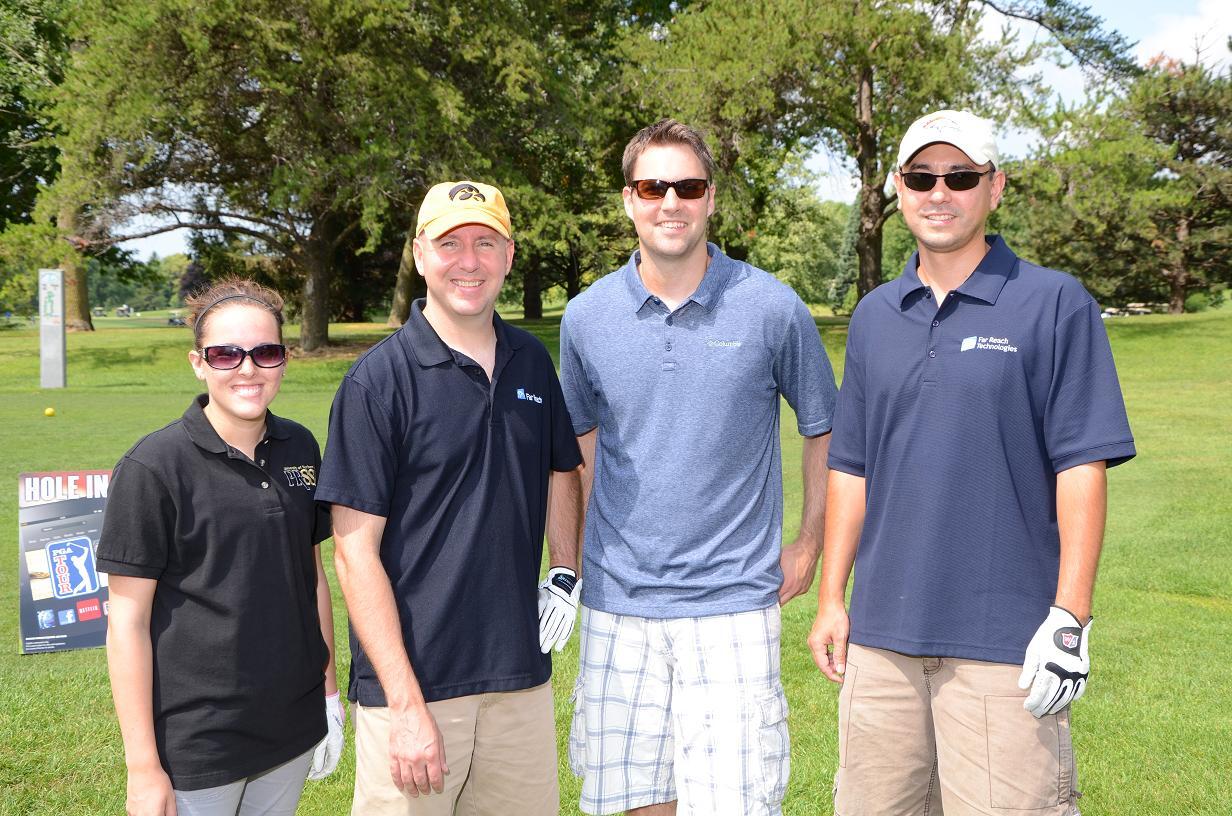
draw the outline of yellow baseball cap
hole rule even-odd
[[[511,225],[510,216],[503,195],[496,187],[483,183],[466,181],[436,183],[427,193],[419,209],[415,235],[426,234],[429,239],[435,239],[464,224],[482,224],[492,228],[507,238],[511,238]]]

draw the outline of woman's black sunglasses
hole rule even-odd
[[[994,173],[996,169],[991,169],[982,172],[976,171],[958,171],[942,174],[935,174],[924,172],[905,172],[899,173],[904,183],[909,189],[919,192],[931,191],[935,186],[937,180],[943,178],[949,190],[954,191],[966,191],[975,188],[983,176]]]
[[[664,199],[669,189],[674,189],[678,198],[683,199],[699,199],[705,195],[710,183],[705,179],[691,178],[674,181],[667,181],[656,179],[634,180],[630,186],[634,189],[639,198],[650,200]]]
[[[247,350],[235,345],[226,344],[205,347],[200,350],[203,359],[211,367],[218,370],[231,370],[240,366],[246,356],[250,357],[254,365],[260,368],[275,368],[281,366],[286,360],[286,346],[279,344],[262,344]]]

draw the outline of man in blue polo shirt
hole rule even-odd
[[[559,803],[549,649],[568,638],[577,603],[573,579],[537,587],[550,479],[554,495],[577,497],[579,454],[551,358],[540,341],[496,317],[493,306],[514,256],[509,216],[501,191],[484,183],[449,182],[431,188],[420,207],[414,242],[415,265],[426,281],[427,297],[413,304],[407,324],[359,358],[336,394],[316,498],[331,503],[337,572],[350,614],[352,659],[349,698],[357,703],[354,813],[358,816],[555,816]],[[580,505],[558,511],[548,545],[559,572],[575,575]],[[552,633],[541,632],[541,621],[556,620]]]
[[[562,386],[584,457],[594,467],[585,525],[581,659],[570,742],[571,766],[584,778],[580,806],[585,813],[669,814],[679,812],[709,816],[772,816],[780,813],[789,765],[786,705],[779,677],[779,605],[804,592],[813,580],[823,523],[826,453],[835,393],[833,375],[810,312],[792,290],[766,273],[728,257],[706,239],[707,219],[715,209],[714,162],[699,133],[670,119],[640,130],[624,151],[624,207],[638,234],[638,248],[625,267],[603,278],[569,303],[561,327]],[[792,405],[804,443],[804,516],[796,543],[781,548],[782,500],[779,416],[781,395]]]
[[[1077,814],[1077,794],[1068,705],[1086,689],[1093,583],[1104,532],[1107,468],[1130,459],[1135,450],[1099,308],[1076,279],[1017,258],[1001,238],[984,233],[988,213],[999,204],[1005,184],[990,123],[966,112],[940,111],[914,122],[901,142],[894,179],[902,212],[919,248],[900,277],[863,298],[850,323],[843,385],[835,418],[819,609],[808,643],[824,675],[841,684],[835,812],[843,816],[934,813]],[[855,562],[850,618],[844,606],[844,591]]]

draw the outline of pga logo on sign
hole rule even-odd
[[[97,592],[101,588],[95,566],[94,554],[89,538],[83,536],[51,543],[46,546],[47,558],[51,568],[52,587],[55,598],[68,598]]]

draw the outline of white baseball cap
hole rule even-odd
[[[950,144],[962,151],[977,165],[990,162],[995,166],[999,165],[999,157],[992,123],[967,111],[942,110],[920,117],[909,127],[902,141],[897,155],[896,168],[901,169],[919,151],[930,144],[939,143]]]

